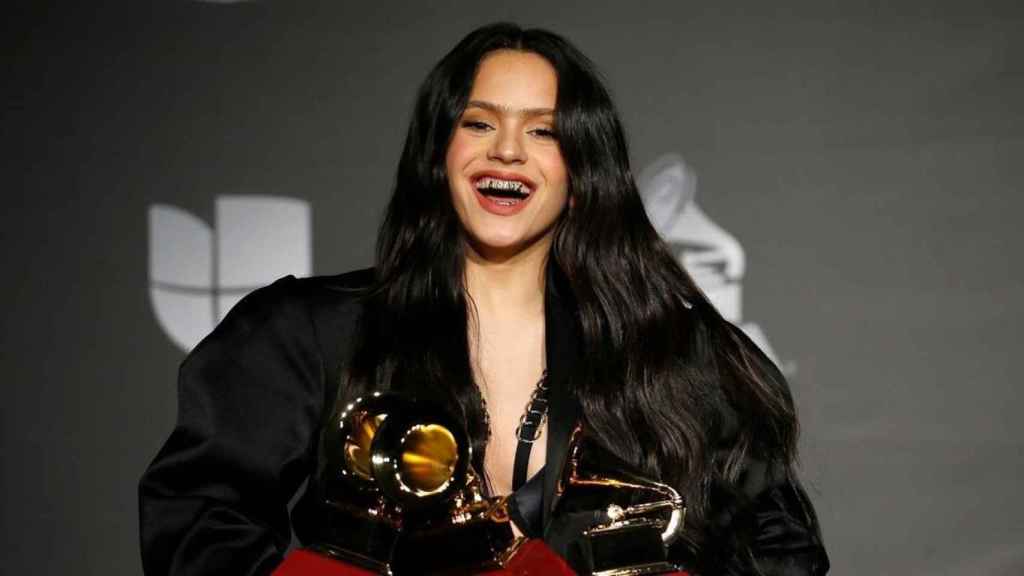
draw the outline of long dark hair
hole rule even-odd
[[[555,128],[570,178],[569,192],[574,204],[557,223],[549,261],[550,272],[568,287],[584,360],[572,369],[571,384],[588,430],[617,455],[650,476],[677,487],[686,496],[689,546],[699,551],[709,522],[709,502],[716,487],[737,485],[749,458],[778,463],[788,472],[795,455],[797,424],[787,384],[772,363],[746,338],[721,317],[674,258],[648,220],[630,170],[626,140],[611,99],[589,59],[561,37],[547,31],[497,23],[471,32],[434,67],[420,88],[399,165],[394,191],[378,236],[376,280],[350,370],[349,395],[371,386],[425,394],[449,406],[464,418],[473,443],[475,465],[481,471],[488,434],[487,413],[470,367],[462,231],[449,194],[445,158],[454,127],[464,109],[480,61],[496,50],[521,50],[542,56],[556,69],[558,80]]]

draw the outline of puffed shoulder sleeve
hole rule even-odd
[[[829,562],[822,542],[819,525],[809,499],[800,484],[794,478],[787,478],[759,494],[753,505],[754,523],[757,529],[752,552],[759,567],[766,576],[818,576],[826,574],[829,568]]]
[[[743,504],[718,518],[719,529],[728,531],[749,543],[749,553],[737,553],[733,547],[730,559],[724,563],[728,568],[722,574],[735,575],[759,574],[765,576],[822,576],[829,571],[829,561],[822,541],[820,528],[814,510],[806,493],[791,471],[777,470],[773,473],[762,463],[753,462],[747,472],[742,492],[749,496],[736,499]]]
[[[308,305],[303,298],[302,281],[288,277],[246,296],[223,321],[182,363],[179,374],[178,413],[175,429],[141,479],[139,490],[141,540],[144,570],[147,575],[186,574],[268,574],[280,562],[289,545],[291,533],[287,507],[292,496],[313,467],[315,439],[324,405],[324,368]]]

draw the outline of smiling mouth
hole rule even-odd
[[[532,191],[530,187],[525,183],[517,180],[505,179],[489,176],[484,176],[476,181],[474,185],[480,194],[490,199],[500,206],[513,206],[528,198]]]

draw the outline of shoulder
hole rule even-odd
[[[279,293],[271,297],[287,304],[304,306],[314,322],[329,321],[339,316],[348,317],[356,313],[361,307],[374,284],[375,276],[375,268],[364,268],[335,275],[300,278],[284,277],[266,288],[271,289],[278,289]]]
[[[221,342],[246,340],[258,334],[275,333],[300,341],[305,333],[317,340],[316,333],[323,331],[332,332],[354,323],[361,308],[362,297],[373,284],[374,269],[366,268],[335,275],[298,278],[290,275],[281,278],[270,284],[252,291],[238,302],[212,332],[197,346],[196,351],[213,346]]]
[[[363,295],[371,288],[374,276],[374,268],[366,268],[335,275],[298,278],[290,275],[283,277],[268,285],[257,289],[245,296],[231,311],[226,319],[240,319],[255,321],[279,314],[295,313],[303,308],[308,314],[323,315],[358,303]]]
[[[285,276],[268,285],[253,291],[242,300],[250,309],[272,309],[279,306],[338,304],[343,304],[355,300],[372,287],[374,280],[374,268],[365,268],[334,275],[297,278],[291,275]]]
[[[311,290],[333,294],[337,297],[351,296],[364,292],[372,287],[375,279],[375,268],[370,267],[350,271],[334,275],[322,276],[316,276],[298,279],[291,276],[285,277],[293,280],[299,285]]]

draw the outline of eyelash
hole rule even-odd
[[[485,122],[479,121],[463,121],[461,125],[465,128],[476,131],[481,131],[493,129],[494,128]],[[546,139],[556,139],[556,134],[553,129],[541,128],[536,128],[529,131],[527,133]]]

